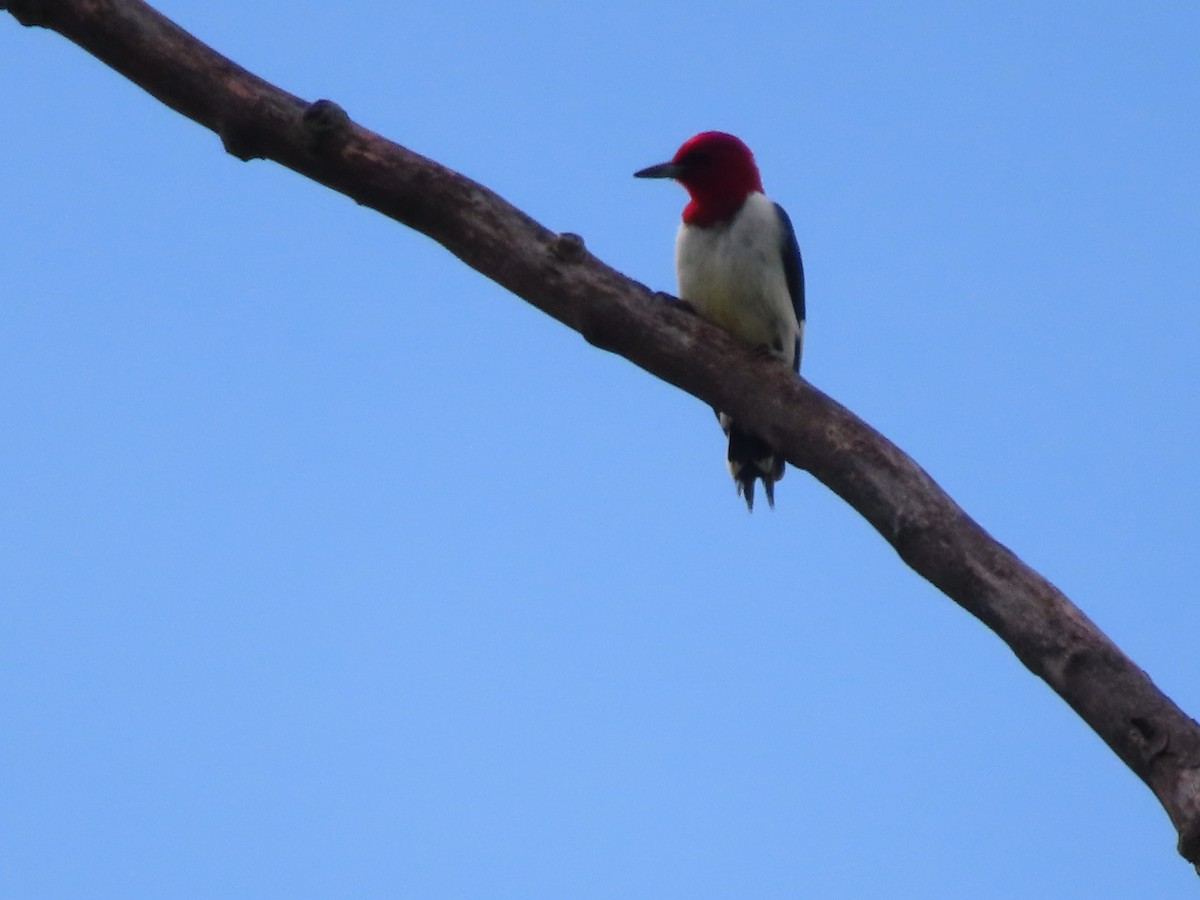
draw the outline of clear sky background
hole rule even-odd
[[[1100,740],[989,631],[912,573],[855,513],[803,472],[789,471],[774,510],[745,511],[724,468],[722,439],[710,410],[516,300],[425,238],[269,162],[238,163],[207,133],[62,39],[0,15],[4,137],[0,144],[0,897],[796,898],[1195,897],[1197,882],[1157,801]],[[683,190],[630,177],[700,129],[732,130],[756,149],[768,193],[791,211],[808,269],[809,323],[804,375],[908,450],[987,529],[1063,589],[1188,712],[1200,716],[1198,337],[1200,333],[1200,7],[1195,2],[825,3],[308,3],[163,0],[159,8],[242,65],[301,97],[335,99],[359,122],[485,183],[552,229],[578,231],[600,258],[657,289],[674,290],[672,247]]]

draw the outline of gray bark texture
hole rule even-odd
[[[592,257],[578,236],[551,232],[483,186],[358,125],[331,101],[307,102],[269,84],[212,50],[139,0],[0,0],[0,6],[23,24],[55,30],[178,112],[218,134],[228,152],[240,159],[269,158],[431,237],[468,265],[579,333],[593,345],[617,354],[744,423],[856,509],[895,549],[906,563],[1004,640],[1024,665],[1056,691],[1158,798],[1179,833],[1178,851],[1200,871],[1200,729],[1061,592],[983,530],[908,456],[852,413],[793,373]]]

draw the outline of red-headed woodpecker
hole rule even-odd
[[[679,296],[703,317],[799,370],[805,318],[803,267],[797,241],[786,211],[763,194],[760,174],[750,149],[730,133],[701,132],[685,142],[670,161],[635,172],[635,178],[672,178],[684,186],[690,195],[677,235],[675,257]],[[784,476],[785,462],[761,438],[738,427],[726,414],[717,411],[718,420],[728,437],[728,465],[740,494],[752,510],[755,482],[761,479],[769,504],[774,507],[774,483]]]

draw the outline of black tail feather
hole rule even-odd
[[[726,416],[718,413],[718,418],[729,439],[727,457],[730,472],[735,481],[738,494],[744,498],[749,510],[753,509],[755,481],[761,480],[769,506],[774,508],[774,485],[784,474],[785,462],[768,444],[755,435],[740,428]]]

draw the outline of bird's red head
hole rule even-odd
[[[691,198],[683,213],[685,223],[703,226],[729,219],[739,210],[750,193],[763,191],[760,175],[751,150],[737,137],[723,132],[707,131],[693,136],[680,147],[670,162],[647,168],[635,173],[636,177],[674,178],[687,189]]]

